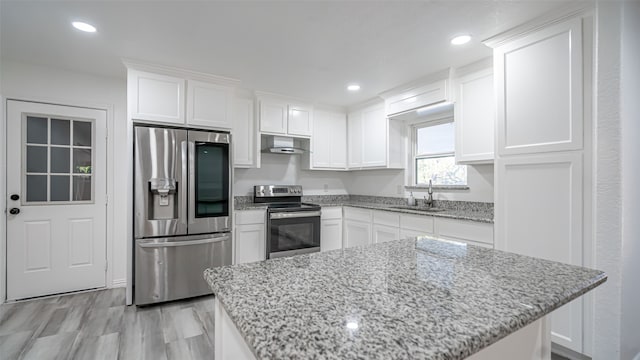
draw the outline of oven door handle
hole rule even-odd
[[[302,212],[285,212],[271,213],[269,217],[269,219],[273,220],[278,219],[305,218],[308,217],[317,217],[321,216],[321,211],[306,211]]]

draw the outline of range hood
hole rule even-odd
[[[303,139],[296,139],[291,137],[279,136],[263,136],[263,148],[262,152],[266,153],[279,154],[299,155],[308,152],[307,148],[306,150],[299,142]]]

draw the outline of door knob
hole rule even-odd
[[[20,198],[18,194],[12,194],[10,197],[11,200],[16,201],[20,199],[18,198]]]
[[[18,208],[11,208],[9,211],[10,214],[15,215],[19,214],[20,213],[20,209]]]

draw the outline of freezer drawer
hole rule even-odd
[[[136,240],[135,253],[135,304],[142,305],[191,297],[212,293],[203,277],[203,272],[206,268],[232,264],[232,246],[231,233],[203,235],[167,238],[145,239]]]

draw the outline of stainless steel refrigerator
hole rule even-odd
[[[231,221],[231,138],[229,133],[137,126],[135,130],[134,169],[134,302],[140,305],[186,298],[211,293],[203,277],[203,271],[208,267],[232,264]]]

